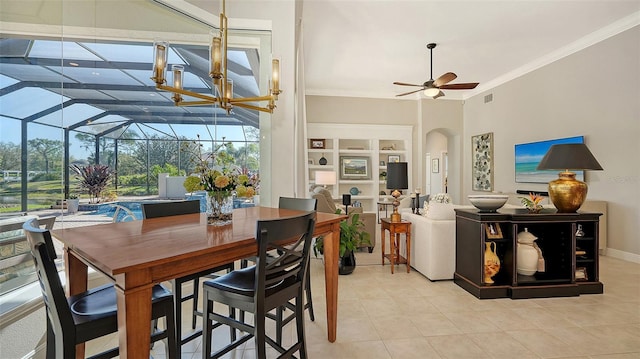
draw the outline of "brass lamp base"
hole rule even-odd
[[[391,215],[390,218],[391,222],[398,223],[396,222],[401,222],[401,214],[397,212],[397,208],[395,207],[394,206],[394,211]]]
[[[401,215],[398,211],[398,207],[400,203],[398,199],[398,198],[401,194],[401,192],[397,190],[394,190],[391,194],[394,199],[393,204],[393,212],[390,217],[391,222],[401,222]]]
[[[548,189],[549,195],[552,202],[557,209],[559,213],[575,213],[581,206],[586,198],[588,188],[586,183],[579,180],[575,179],[575,173],[567,171],[559,173],[559,178],[553,181],[549,182]]]

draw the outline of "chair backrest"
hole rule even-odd
[[[63,328],[68,328],[73,331],[74,324],[70,308],[67,301],[58,273],[55,262],[56,254],[51,235],[48,229],[41,229],[37,219],[31,219],[23,224],[23,228],[28,241],[35,265],[45,305],[50,323],[57,339],[55,340],[62,342],[64,335]]]
[[[258,253],[256,267],[255,295],[264,295],[265,289],[277,285],[283,281],[292,284],[298,283],[302,285],[308,262],[312,235],[314,230],[316,213],[310,212],[300,216],[269,220],[258,220],[256,238],[258,245]],[[266,254],[273,249],[277,249],[277,254],[272,253]],[[283,244],[282,241],[291,242],[290,244]]]
[[[313,198],[307,199],[309,198],[299,198],[283,197],[279,197],[279,208],[286,209],[290,209],[306,211],[316,211],[317,207],[317,199]]]
[[[143,218],[153,218],[177,215],[200,213],[200,200],[188,200],[186,201],[158,202],[150,203],[142,203],[142,208]]]

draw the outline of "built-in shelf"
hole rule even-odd
[[[352,201],[358,201],[366,212],[375,212],[377,207],[377,201],[391,196],[380,195],[380,191],[390,192],[386,188],[386,181],[380,179],[381,172],[386,172],[389,156],[393,156],[400,161],[411,163],[411,140],[412,126],[324,124],[310,123],[307,126],[307,151],[306,182],[310,185],[315,184],[315,171],[336,171],[337,183],[328,187],[334,198],[341,198],[342,194],[350,194],[350,190],[355,187],[361,192],[357,195],[352,195]],[[345,156],[364,157],[368,159],[367,164],[368,178],[358,179],[342,179],[340,174],[341,158]],[[312,148],[310,139],[323,139],[325,148]],[[319,159],[324,156],[327,161],[327,165],[319,165]],[[411,166],[409,166],[409,182],[411,182]]]

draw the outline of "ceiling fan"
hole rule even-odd
[[[421,87],[420,89],[396,95],[396,97],[412,94],[423,90],[425,95],[434,99],[444,96],[444,93],[440,90],[462,90],[473,89],[480,83],[469,83],[447,84],[457,78],[456,74],[451,72],[447,72],[435,80],[433,78],[433,50],[437,45],[434,43],[430,43],[426,45],[430,52],[430,59],[431,63],[430,70],[431,72],[430,79],[421,85],[398,82],[394,82],[395,85]]]

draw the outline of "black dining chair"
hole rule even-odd
[[[118,332],[116,291],[112,284],[100,286],[67,298],[55,264],[56,255],[51,235],[48,229],[40,229],[37,219],[32,219],[24,223],[23,228],[28,241],[35,265],[46,309],[47,321],[47,335],[46,358],[75,359],[76,355],[76,345],[110,334]],[[151,335],[151,342],[166,339],[165,348],[167,358],[177,359],[179,354],[175,332],[173,294],[161,285],[155,285],[152,291],[152,319],[156,320],[162,318],[166,318],[166,329],[161,331],[153,331]],[[117,347],[95,355],[90,358],[110,358],[120,355]]]
[[[171,280],[175,301],[176,330],[180,347],[186,343],[200,336],[200,331],[195,331],[183,338],[182,335],[182,303],[192,299],[192,329],[196,329],[196,321],[198,316],[202,316],[202,312],[198,310],[197,306],[199,294],[199,278],[203,277],[212,278],[218,277],[213,274],[222,271],[231,272],[234,268],[234,263],[227,264],[182,277]],[[142,208],[143,218],[154,218],[178,215],[200,213],[200,200],[187,200],[185,201],[157,202],[142,203]],[[193,281],[193,289],[192,294],[183,296],[182,291],[182,284]]]
[[[285,197],[279,197],[279,208],[286,209],[291,209],[305,211],[316,211],[317,207],[317,199]],[[275,320],[277,328],[276,337],[276,341],[280,346],[282,342],[282,333],[283,327],[296,317],[292,314],[285,318],[283,312],[287,309],[295,311],[295,306],[291,303],[289,303],[284,306],[277,308],[275,315],[270,313],[267,314],[268,317]],[[309,314],[311,321],[315,321],[311,291],[310,270],[310,265],[307,270],[304,289],[305,289],[306,301],[304,309],[309,311]],[[248,261],[256,262],[256,257],[251,257],[241,260],[241,268],[246,268],[248,265]],[[243,314],[245,313],[241,312],[240,320],[244,320]]]
[[[291,357],[298,351],[300,358],[307,358],[304,328],[304,284],[309,263],[309,251],[315,224],[316,213],[311,212],[299,216],[257,221],[256,240],[259,249],[256,265],[237,270],[213,280],[205,281],[203,285],[203,308],[206,315],[203,326],[203,358],[219,358],[254,337],[257,358],[266,358],[267,344],[280,353],[282,357]],[[297,342],[286,349],[266,335],[266,316],[269,311],[284,306],[294,298],[297,335]],[[212,330],[214,321],[218,324],[227,325],[233,329],[230,343],[212,354]],[[242,311],[253,313],[253,325],[237,320],[233,311],[227,316],[214,312],[214,303],[221,303],[231,308],[236,308]],[[246,333],[238,339],[235,329]],[[290,243],[294,240],[293,244],[285,245],[283,241]]]

